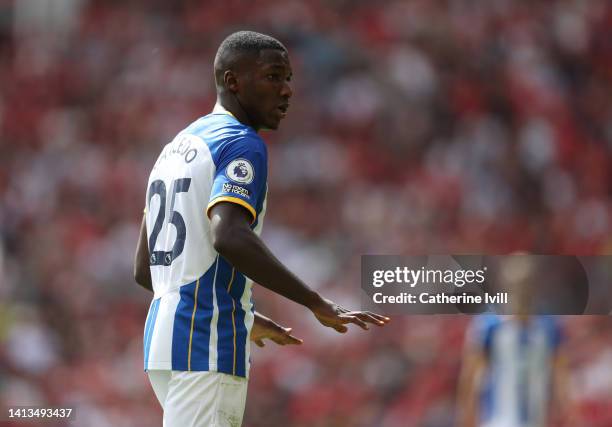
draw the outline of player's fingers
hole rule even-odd
[[[378,326],[383,326],[384,322],[366,313],[360,313],[355,316],[365,322],[374,324]]]
[[[369,323],[373,323],[377,325],[378,326],[383,326],[387,323],[388,323],[390,319],[384,316],[379,315],[371,312],[363,312],[362,314],[367,317]]]
[[[292,328],[284,328],[285,332],[285,339],[287,344],[292,344],[299,345],[303,343],[303,340],[291,335]]]
[[[365,313],[385,323],[389,322],[391,320],[389,317],[385,316],[375,313],[368,311],[365,312]]]
[[[288,338],[288,344],[299,345],[303,344],[303,340],[291,335]]]
[[[281,345],[300,345],[304,342],[302,340],[298,338],[291,335],[286,335],[275,339],[275,343],[276,342]]]
[[[256,345],[260,347],[264,347],[265,345],[265,343],[260,339],[261,340],[256,340],[254,341]]]
[[[368,315],[364,312],[356,311],[352,311],[346,314],[343,316],[348,317],[353,317],[359,320],[362,324],[356,323],[363,328],[364,327],[366,322],[368,323],[379,324],[379,321]],[[368,329],[367,327],[363,329]],[[357,322],[352,322],[355,323]]]
[[[343,321],[343,323],[353,323],[365,330],[369,329],[368,325],[362,320],[358,317],[354,315],[342,315],[340,316]]]
[[[378,326],[382,326],[387,323],[390,319],[384,316],[379,315],[368,311],[364,312],[351,312],[346,314],[359,317],[361,320],[378,325]]]

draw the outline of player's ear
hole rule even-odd
[[[223,76],[224,84],[227,89],[233,93],[237,93],[238,91],[238,81],[235,73],[231,70],[226,70]]]

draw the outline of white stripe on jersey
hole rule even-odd
[[[213,114],[197,120],[165,146],[149,177],[147,195],[146,224],[151,256],[151,273],[155,297],[145,327],[145,369],[186,370],[204,370],[219,371],[239,376],[248,376],[250,350],[249,335],[254,319],[251,298],[251,281],[239,272],[232,270],[225,259],[220,259],[212,244],[210,222],[206,216],[206,211],[211,199],[235,199],[247,205],[257,213],[254,233],[260,234],[266,208],[267,152],[264,141],[251,129],[227,114]],[[252,165],[255,177],[250,187],[244,188],[222,181],[228,179],[225,166],[216,167],[232,160],[232,155],[236,158],[248,158]],[[228,272],[235,278],[235,285],[230,292]]]
[[[209,348],[217,348],[218,340],[218,321],[219,311],[216,293],[216,286],[219,261],[218,255],[215,260],[215,270],[212,289],[213,309],[213,314],[211,319],[210,328],[210,341]],[[214,371],[217,367],[217,351],[209,351],[209,369]]]
[[[149,360],[145,369],[166,369],[170,365],[172,360],[171,353],[172,346],[173,326],[172,322],[164,322],[159,320],[161,319],[173,317],[176,311],[180,298],[179,294],[173,292],[160,299],[160,303],[157,316],[157,320],[154,326],[153,332],[150,344]]]

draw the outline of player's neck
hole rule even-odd
[[[219,105],[236,118],[239,122],[243,124],[252,127],[256,132],[260,129],[253,124],[248,114],[244,109],[238,100],[235,96],[226,96],[223,94],[219,94],[217,98],[216,104]]]

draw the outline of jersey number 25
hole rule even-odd
[[[149,238],[149,242],[150,265],[153,266],[157,265],[168,266],[182,253],[184,248],[186,235],[186,227],[185,222],[180,213],[174,210],[175,198],[176,194],[182,192],[187,192],[190,186],[191,178],[181,178],[173,181],[170,202],[170,209],[168,223],[174,225],[177,231],[175,243],[170,251],[154,250],[158,236],[165,222],[166,202],[166,186],[163,180],[159,180],[153,181],[149,187],[148,198],[148,209],[150,209],[150,202],[154,195],[159,195],[160,199],[160,205],[156,220]]]

